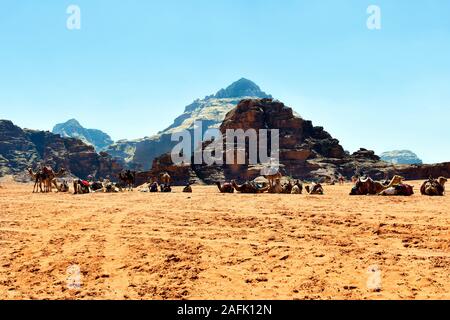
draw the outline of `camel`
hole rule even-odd
[[[280,178],[276,178],[275,180],[275,184],[274,185],[270,183],[268,192],[270,193],[274,193],[278,194],[283,193],[283,185],[282,187]]]
[[[183,193],[192,193],[193,191],[192,192],[192,188],[189,182],[184,188],[183,191]]]
[[[235,190],[241,193],[252,194],[263,193],[269,190],[270,186],[265,186],[263,187],[258,184],[254,182],[246,182],[242,185],[238,185],[235,181],[236,180],[232,180],[232,185]]]
[[[377,193],[379,194],[383,191],[388,189],[397,185],[401,185],[405,179],[404,177],[397,175],[395,175],[392,179],[388,185],[386,185],[382,184],[382,190],[379,192]],[[377,183],[376,180],[375,183]]]
[[[169,185],[170,185],[171,180],[171,176],[166,172],[161,172],[159,176],[160,184]]]
[[[62,177],[66,172],[65,168],[61,168],[56,174],[51,167],[45,166],[44,166],[41,171],[41,176],[44,183],[44,192],[52,192],[52,190],[54,186],[58,192],[58,187],[56,179]]]
[[[410,196],[414,194],[413,188],[415,188],[413,186],[405,184],[399,184],[385,190],[380,193],[380,195],[387,196]]]
[[[263,176],[269,181],[269,185],[270,187],[274,186],[274,182],[276,182],[276,179],[280,179],[281,181],[282,175],[278,170],[275,174],[271,174],[265,175]]]
[[[59,191],[57,192],[61,192],[64,193],[69,191],[69,186],[66,180],[63,180],[61,184],[59,185],[57,190]]]
[[[390,183],[386,185],[379,181],[375,181],[369,177],[365,178],[366,179],[360,178],[357,180],[355,185],[352,189],[350,195],[380,195],[384,191],[394,186],[402,184],[404,178],[400,176],[396,175],[391,179]]]
[[[292,188],[291,193],[292,194],[302,194],[303,188],[303,184],[298,180],[297,180]]]
[[[151,183],[149,187],[149,191],[152,193],[154,193],[158,192],[158,188],[159,186],[157,182],[155,181]]]
[[[133,188],[135,183],[136,173],[135,171],[127,170],[118,174],[118,177],[121,183],[123,183],[125,188],[128,188],[129,191],[133,191]]]
[[[443,177],[438,178],[437,180],[430,177],[428,180],[423,183],[420,189],[422,195],[433,196],[443,196],[445,193],[445,184],[447,181],[447,179]]]
[[[285,194],[291,194],[292,190],[294,185],[293,185],[290,180],[289,182],[283,185],[282,188],[282,193]]]
[[[42,177],[40,172],[39,171],[35,173],[31,168],[27,168],[28,172],[34,181],[33,193],[38,192],[40,188],[40,192],[43,192],[42,185]]]
[[[170,185],[166,184],[161,184],[160,187],[160,191],[163,193],[168,193],[172,192],[172,189]]]
[[[216,182],[216,186],[217,185],[220,192],[221,193],[234,193],[234,188],[232,184],[230,183],[225,182],[224,184],[219,183],[221,182]]]
[[[311,188],[308,186],[305,187],[306,191],[311,195],[323,195],[324,193],[324,191],[322,185],[319,183],[316,184],[314,183]]]
[[[85,194],[90,193],[90,186],[88,181],[77,179],[76,178],[73,182],[74,194]]]

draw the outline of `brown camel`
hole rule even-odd
[[[170,185],[171,180],[171,176],[166,172],[161,172],[159,176],[160,184],[169,185]]]
[[[241,193],[242,193],[252,194],[263,193],[269,190],[270,186],[261,186],[258,184],[252,181],[253,182],[246,182],[242,185],[238,185],[233,179],[232,184],[235,190]]]
[[[319,183],[313,183],[311,187],[307,186],[305,188],[307,192],[311,195],[323,195],[324,193],[324,191],[322,185]]]
[[[275,180],[275,184],[273,185],[270,183],[268,192],[278,194],[283,193],[283,185],[282,187],[280,178],[276,178]]]
[[[433,179],[431,176],[428,180],[423,183],[420,189],[422,195],[433,196],[443,196],[445,193],[445,184],[447,181],[447,179],[443,177],[437,178],[439,179]]]
[[[283,185],[282,188],[283,189],[282,192],[284,194],[291,194],[292,190],[294,186],[290,180],[289,182]]]
[[[350,195],[380,195],[384,191],[402,183],[404,179],[403,177],[397,175],[392,178],[389,184],[384,184],[379,181],[375,181],[369,177],[365,178],[366,179],[360,178],[357,180],[355,185],[352,189]]]
[[[275,174],[271,174],[265,175],[263,176],[269,181],[269,185],[270,187],[274,186],[274,182],[276,182],[276,179],[280,179],[281,181],[282,175],[278,170]]]
[[[53,187],[53,185],[56,189],[58,193],[59,190],[56,179],[62,177],[66,172],[65,168],[61,168],[56,174],[51,167],[44,167],[43,170],[43,176],[45,192],[52,192]]]
[[[234,193],[234,189],[232,184],[227,182],[226,182],[222,184],[220,182],[216,182],[216,184],[218,188],[221,193]]]
[[[118,175],[118,180],[119,178],[120,183],[123,187],[128,189],[128,191],[133,191],[133,188],[135,184],[136,175],[136,171],[126,170],[121,172]]]
[[[298,179],[292,188],[291,193],[292,194],[302,194],[303,190],[303,185]]]
[[[190,183],[189,183],[184,187],[183,192],[184,193],[192,193],[193,191]]]
[[[42,185],[42,177],[40,172],[39,171],[35,173],[31,168],[28,168],[27,170],[31,177],[34,181],[33,193],[38,192],[40,188],[40,192],[43,192]]]

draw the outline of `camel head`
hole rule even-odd
[[[392,181],[391,185],[395,185],[400,184],[406,179],[404,177],[397,175],[395,175],[392,180]]]
[[[445,184],[448,180],[447,178],[443,177],[439,177],[438,179],[438,183],[443,187],[445,186]]]

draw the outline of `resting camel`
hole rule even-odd
[[[281,180],[282,176],[282,174],[278,171],[274,174],[268,175],[264,175],[264,176],[269,182],[269,186],[272,187],[276,181],[276,179],[277,179]]]
[[[133,191],[133,189],[135,182],[136,173],[135,171],[127,170],[126,171],[120,172],[118,175],[120,182],[124,184],[125,188],[128,188],[129,191]]]
[[[423,183],[420,189],[422,195],[433,196],[443,196],[445,193],[445,184],[447,181],[447,179],[443,177],[438,178],[437,180],[430,177],[428,180]]]
[[[171,180],[171,176],[166,172],[161,172],[159,176],[160,184],[169,185],[170,185]]]
[[[66,180],[63,180],[61,184],[57,186],[59,187],[57,188],[58,192],[60,192],[64,193],[69,191],[69,186]]]
[[[298,179],[292,188],[291,193],[292,194],[302,194],[303,189],[303,185]]]
[[[222,193],[234,193],[234,188],[232,184],[233,183],[224,182],[226,183],[221,184],[220,182],[216,182],[216,184],[221,194]]]
[[[192,190],[192,188],[190,183],[189,183],[184,187],[183,192],[184,193],[190,193],[194,192]]]
[[[324,191],[322,185],[319,183],[316,184],[314,183],[311,188],[308,186],[305,187],[306,191],[311,195],[323,195],[324,193]]]
[[[290,180],[289,182],[283,185],[282,188],[282,193],[285,194],[291,194],[292,190],[294,185],[293,185]]]
[[[246,182],[242,185],[238,185],[233,179],[232,181],[232,185],[235,190],[241,193],[252,194],[263,193],[269,190],[270,186],[265,186],[263,187],[256,183],[252,181],[253,182]]]
[[[149,186],[149,191],[152,193],[156,193],[158,192],[158,188],[159,186],[157,182],[155,181],[153,181]]]
[[[88,181],[77,179],[73,180],[74,194],[85,194],[90,193],[90,185]]]
[[[163,193],[168,193],[172,192],[172,189],[170,185],[166,184],[161,184],[160,187],[160,191]]]
[[[380,193],[380,195],[387,196],[410,196],[414,194],[413,188],[415,188],[413,186],[405,184],[399,184],[385,190]]]
[[[273,184],[269,182],[269,187],[268,192],[270,193],[274,193],[278,194],[283,193],[283,185],[282,187],[280,178],[276,178],[275,180],[275,184]]]
[[[360,178],[357,180],[355,185],[352,189],[350,195],[380,195],[383,191],[395,186],[395,185],[399,185],[403,183],[404,178],[400,176],[396,175],[392,179],[389,184],[386,185],[381,182],[375,181],[369,177],[365,178],[366,179]]]

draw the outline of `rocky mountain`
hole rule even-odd
[[[393,150],[395,151],[391,151],[385,152],[380,155],[381,159],[382,160],[390,163],[397,164],[423,164],[423,162],[416,154],[411,151],[407,150]]]
[[[373,151],[362,148],[353,154],[345,152],[340,143],[321,127],[315,126],[309,121],[295,115],[291,109],[280,102],[272,99],[245,99],[229,112],[220,126],[220,130],[225,141],[225,134],[227,129],[279,129],[280,155],[281,170],[285,176],[306,180],[326,181],[335,180],[341,175],[349,179],[354,175],[368,175],[376,179],[384,179],[398,173],[409,179],[418,179],[427,178],[431,173],[435,176],[444,175],[450,175],[450,163],[426,166],[398,165],[390,164],[381,160]],[[172,163],[170,154],[165,154],[153,160],[153,165],[150,171],[140,173],[138,179],[142,182],[153,176],[157,176],[160,172],[167,171],[174,179],[174,183],[182,185],[190,181],[196,181],[209,184],[219,180],[229,180],[234,179],[240,181],[251,180],[261,175],[264,164],[254,165],[249,164],[237,165],[216,165],[212,166],[188,164],[177,166]],[[208,148],[208,143],[204,143],[203,149]],[[226,155],[222,154],[223,159],[226,159]],[[235,153],[238,148],[234,145]]]
[[[194,121],[202,121],[203,125],[203,132],[209,128],[218,127],[222,122],[226,114],[236,106],[242,99],[249,98],[270,98],[271,96],[262,91],[256,84],[249,80],[242,78],[224,89],[219,90],[216,94],[208,96],[203,99],[197,99],[191,104],[185,107],[184,113],[175,119],[173,124],[166,129],[151,137],[131,141],[127,140],[121,140],[108,147],[106,151],[114,157],[120,159],[130,167],[140,169],[147,170],[151,168],[153,159],[169,151],[174,147],[176,143],[171,141],[172,134],[184,130],[193,130]]]
[[[52,166],[54,170],[58,170],[63,167],[76,176],[84,178],[91,174],[104,177],[108,175],[114,176],[123,168],[107,154],[102,151],[99,155],[93,147],[76,138],[64,138],[59,135],[44,131],[39,131],[26,129],[22,129],[11,122],[7,120],[0,120],[0,176],[21,174],[28,168],[36,168],[43,164]]]
[[[52,131],[54,134],[58,134],[65,138],[68,137],[72,138],[76,138],[80,140],[89,145],[93,145],[97,152],[103,151],[113,143],[113,142],[110,136],[100,130],[94,129],[87,129],[82,126],[76,119],[71,119],[64,123],[55,125]]]

